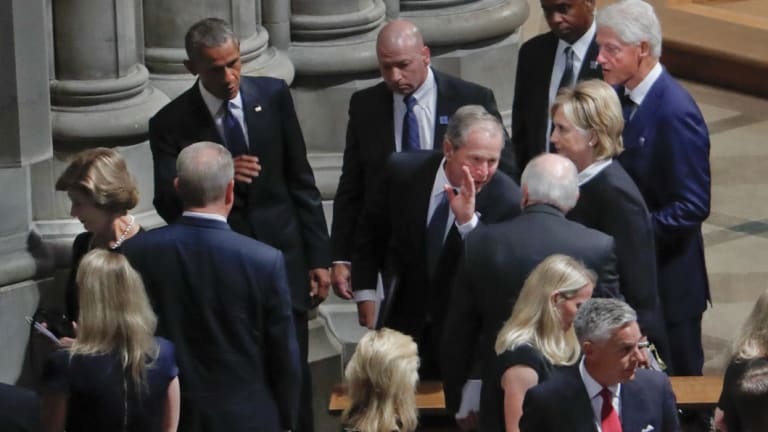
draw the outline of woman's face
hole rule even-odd
[[[569,299],[565,298],[561,293],[557,292],[553,293],[553,300],[558,311],[560,318],[563,330],[567,331],[572,325],[579,307],[586,301],[591,298],[594,286],[593,284],[588,284],[577,291],[575,296]]]
[[[102,232],[106,232],[110,227],[114,219],[108,211],[98,208],[93,200],[85,193],[79,190],[71,189],[67,192],[71,202],[71,209],[70,214],[81,222],[86,230],[93,233]]]
[[[593,134],[584,132],[576,128],[566,117],[562,108],[558,108],[555,113],[553,119],[553,128],[551,138],[551,142],[556,148],[558,153],[571,160],[576,166],[579,172],[581,172],[595,161],[594,147],[589,144]],[[596,146],[596,142],[592,141],[591,144]]]

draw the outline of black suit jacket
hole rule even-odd
[[[374,193],[383,173],[387,157],[395,151],[393,112],[393,95],[384,82],[354,93],[350,99],[348,124],[342,172],[334,201],[332,228],[333,260],[351,261],[356,231],[366,198]],[[442,144],[448,118],[460,107],[470,104],[482,105],[489,112],[501,120],[492,90],[433,70],[437,88],[437,101],[434,130],[434,150],[442,153]],[[506,138],[499,169],[513,175],[516,169],[508,137]]]
[[[534,204],[525,208],[520,216],[507,222],[479,227],[465,238],[465,246],[449,304],[441,350],[441,357],[447,407],[454,412],[458,410],[462,387],[471,374],[474,365],[484,371],[495,355],[494,346],[496,336],[511,312],[525,280],[536,265],[552,254],[566,254],[579,260],[598,274],[598,282],[593,293],[594,297],[619,297],[614,241],[610,236],[566,219],[560,210],[545,204]]]
[[[523,415],[520,421],[520,432],[596,432],[595,417],[588,394],[581,378],[577,364],[560,370],[545,382],[528,390],[525,397],[523,407]],[[620,418],[623,432],[653,431],[658,432],[676,432],[679,428],[675,398],[667,376],[660,372],[643,369],[638,369],[633,380],[622,384],[620,392]]]
[[[41,431],[41,414],[40,401],[38,397],[33,391],[11,385],[0,383],[0,421],[1,429],[5,432],[36,432]]]
[[[654,232],[649,211],[637,186],[618,162],[614,161],[588,182],[580,186],[580,195],[576,206],[567,214],[567,218],[612,236],[615,242],[621,293],[627,302],[638,313],[638,323],[642,330],[663,353],[668,353],[667,340],[657,287],[656,258],[654,240]]]
[[[519,51],[516,76],[514,100],[512,110],[512,142],[518,166],[521,171],[532,158],[546,150],[546,142],[548,138],[547,124],[549,116],[549,89],[552,71],[559,39],[551,31],[537,36],[524,43]],[[578,74],[578,80],[602,79],[602,68],[595,62],[599,49],[593,38]]]
[[[436,173],[443,155],[435,152],[423,151],[392,154],[387,164],[379,192],[375,193],[367,203],[362,222],[357,234],[358,240],[353,262],[353,289],[359,290],[376,288],[377,275],[380,271],[397,278],[396,293],[388,293],[390,315],[384,318],[383,324],[418,338],[427,324],[439,334],[449,296],[451,283],[462,247],[462,242],[456,227],[452,227],[445,241],[434,278],[430,279],[426,267],[425,237],[430,196]],[[499,222],[516,216],[520,211],[520,190],[511,178],[497,171],[493,178],[476,196],[476,207],[481,223]]]
[[[264,77],[242,77],[240,89],[244,104],[243,108],[248,131],[249,154],[259,157],[263,169],[250,185],[238,185],[238,205],[230,215],[230,222],[237,231],[268,244],[282,251],[285,257],[294,308],[303,311],[309,307],[309,288],[308,269],[330,266],[330,245],[320,194],[316,187],[312,170],[307,160],[306,149],[289,90],[283,80]],[[173,180],[176,175],[175,163],[178,154],[186,146],[202,140],[223,143],[196,84],[168,104],[150,120],[149,135],[154,161],[155,191],[154,204],[159,214],[170,224],[181,215],[181,203],[173,187]],[[239,223],[232,223],[234,217]]]
[[[150,231],[125,243],[124,254],[142,275],[152,304],[158,316],[157,333],[174,342],[180,372],[182,403],[180,431],[269,431],[292,429],[297,418],[300,377],[300,362],[283,256],[277,249],[236,233],[224,222],[193,217],[181,217],[176,223]]]

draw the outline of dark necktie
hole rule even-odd
[[[622,97],[620,97],[622,108],[622,113],[626,125],[629,122],[637,105],[635,103],[630,97],[629,93],[624,92]]]
[[[248,153],[248,149],[242,127],[231,111],[229,101],[225,101],[223,105],[224,113],[222,124],[225,136],[224,137],[227,147],[232,155],[233,158]]]
[[[417,102],[416,98],[411,94],[404,96],[403,102],[406,104],[406,112],[403,119],[402,134],[401,147],[402,151],[413,151],[421,149],[420,143],[419,126],[418,120],[413,109]]]
[[[603,399],[603,403],[601,411],[601,424],[602,432],[622,432],[622,427],[617,413],[612,404],[612,394],[608,388],[604,388],[600,391],[600,395]]]
[[[564,49],[565,61],[565,66],[563,74],[558,88],[569,87],[573,85],[574,78],[573,61],[573,51],[572,47],[568,46]]]
[[[443,242],[445,235],[449,212],[450,208],[446,194],[443,192],[437,205],[427,226],[426,237],[427,271],[430,277],[434,274],[440,256],[442,251]]]

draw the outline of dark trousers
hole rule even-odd
[[[312,401],[312,383],[311,374],[308,362],[308,317],[307,312],[298,312],[294,310],[293,314],[299,348],[300,352],[302,369],[302,382],[298,414],[297,426],[294,432],[314,432],[314,419]]]
[[[670,356],[673,375],[680,376],[695,376],[702,375],[704,360],[701,333],[701,326],[702,314],[695,317],[682,321],[671,323],[667,322],[667,334],[670,344]]]

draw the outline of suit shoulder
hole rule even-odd
[[[558,39],[550,32],[546,32],[533,37],[527,41],[523,43],[520,49],[520,55],[527,54],[534,54],[536,51],[547,47]]]
[[[190,107],[195,95],[196,89],[192,87],[173,99],[150,118],[150,127],[155,126],[170,124],[183,120],[185,117],[185,113]]]
[[[433,69],[433,71],[438,87],[443,86],[444,88],[448,87],[456,91],[470,93],[493,93],[489,88],[479,84],[456,77]]]

